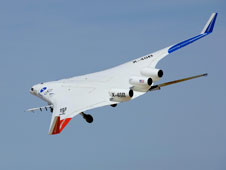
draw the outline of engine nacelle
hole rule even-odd
[[[111,95],[111,99],[112,101],[116,101],[120,102],[123,101],[127,101],[131,99],[132,98],[134,94],[133,90],[129,89],[111,89],[109,92],[110,97]]]
[[[141,74],[144,76],[149,77],[151,77],[153,81],[158,81],[163,75],[163,71],[159,69],[149,68],[145,68],[141,70]]]
[[[152,79],[153,78],[141,77],[132,77],[129,79],[129,83],[134,86],[144,87],[151,86],[153,82]]]

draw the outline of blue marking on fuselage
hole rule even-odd
[[[40,91],[40,93],[44,92],[47,88],[48,87],[43,87]]]
[[[209,34],[207,33],[203,33],[205,34],[201,34],[187,40],[181,42],[171,47],[168,51],[168,53],[171,53],[191,43],[192,43],[197,40]]]

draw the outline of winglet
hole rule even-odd
[[[53,120],[53,124],[52,122],[49,132],[49,135],[52,135],[59,134],[69,122],[71,119],[72,118],[60,119],[60,116],[55,116]]]
[[[204,33],[208,34],[212,32],[214,27],[215,22],[217,17],[217,13],[212,13],[212,14],[209,19],[202,31],[201,34],[205,34]]]

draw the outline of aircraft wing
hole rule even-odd
[[[78,81],[85,81],[87,78],[91,81],[106,82],[110,82],[113,86],[117,86],[119,81],[120,83],[120,87],[123,88],[128,88],[129,85],[128,80],[131,76],[142,76],[141,71],[142,69],[147,68],[155,68],[159,61],[169,54],[198,40],[212,33],[217,16],[217,13],[212,13],[212,14],[200,34],[198,34],[198,35],[183,41],[167,47],[163,49],[157,51],[146,55],[128,62],[124,64],[117,66],[107,70],[86,75],[71,78],[66,80],[62,80],[63,82],[65,81],[69,82]]]
[[[116,103],[109,100],[109,98],[108,91],[101,85],[89,85],[81,83],[76,84],[60,83],[59,86],[61,87],[54,89],[54,96],[52,97],[53,105],[53,112],[49,130],[49,134],[56,134],[60,133],[73,117],[79,114],[84,111],[95,108]]]

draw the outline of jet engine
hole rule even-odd
[[[129,79],[129,83],[132,85],[136,86],[140,86],[144,87],[151,86],[153,81],[152,82],[152,78],[142,77],[133,77]]]
[[[111,99],[112,101],[116,101],[120,102],[123,101],[127,101],[131,99],[132,98],[134,93],[133,90],[129,89],[111,89],[109,92],[110,97],[111,95]]]
[[[152,78],[142,77],[132,77],[129,79],[129,83],[134,86],[132,88],[134,91],[145,92],[149,89],[152,84],[153,83]]]
[[[163,71],[159,69],[149,68],[145,68],[141,70],[141,74],[144,76],[149,77],[151,77],[153,81],[158,81],[163,75]]]

